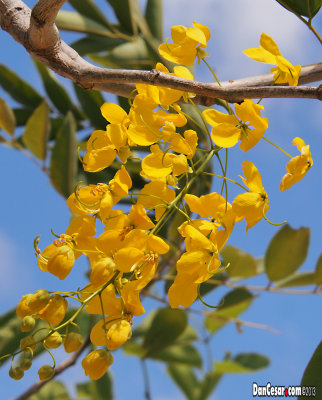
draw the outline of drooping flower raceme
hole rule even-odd
[[[268,35],[266,33],[262,33],[260,40],[260,48],[250,48],[243,51],[247,56],[257,61],[270,64],[278,65],[270,70],[274,75],[274,82],[278,84],[287,83],[291,86],[297,86],[301,70],[301,66],[297,65],[293,66],[288,60],[284,58],[280,52],[278,47],[274,40]]]

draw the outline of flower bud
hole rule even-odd
[[[21,331],[23,332],[27,332],[31,331],[34,327],[36,322],[34,318],[30,316],[25,316],[22,321],[21,326]]]
[[[80,348],[83,343],[83,339],[81,335],[78,333],[70,332],[66,337],[64,343],[64,348],[67,354],[68,353],[74,352],[76,351]]]
[[[83,359],[82,363],[85,373],[85,375],[90,377],[91,379],[96,380],[102,377],[108,368],[113,362],[113,357],[108,351],[101,349],[95,350],[90,353]]]
[[[28,336],[26,337],[21,339],[20,342],[20,348],[21,350],[25,350],[30,347],[33,352],[36,348],[36,345],[33,337],[32,336]]]
[[[19,380],[24,376],[24,372],[22,368],[21,367],[17,367],[15,368],[10,368],[9,372],[9,376],[13,379],[15,380]]]
[[[54,368],[53,368],[49,365],[43,365],[38,371],[39,378],[42,382],[43,381],[50,379],[54,374]]]
[[[124,344],[131,336],[132,335],[131,326],[129,322],[125,320],[123,320],[113,324],[108,330],[107,333],[107,346],[109,350],[114,350],[118,348]]]
[[[49,348],[58,348],[61,344],[63,340],[59,332],[54,332],[44,340],[44,344]]]
[[[23,358],[21,362],[20,363],[20,367],[23,371],[27,371],[26,370],[30,369],[30,368],[32,364],[32,359],[30,358],[25,358],[27,357]]]

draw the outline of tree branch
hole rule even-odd
[[[71,80],[86,89],[93,89],[112,93],[127,97],[134,88],[134,83],[147,83],[181,90],[197,94],[196,103],[206,105],[212,105],[217,97],[232,102],[237,102],[247,98],[306,98],[322,100],[322,86],[314,87],[267,86],[273,83],[273,74],[257,76],[234,81],[224,82],[220,88],[217,83],[206,83],[188,80],[165,74],[155,70],[150,71],[132,70],[118,70],[94,66],[85,60],[75,51],[60,39],[54,20],[60,7],[64,4],[65,0],[38,0],[32,11],[20,0],[0,0],[0,26],[5,30],[33,56],[58,74]],[[322,63],[302,67],[300,84],[315,82],[322,79]]]
[[[91,338],[87,337],[80,349],[76,352],[68,359],[64,361],[55,368],[55,372],[53,376],[50,380],[42,381],[38,381],[18,397],[14,400],[26,400],[32,395],[38,392],[44,385],[71,366],[73,366],[76,362],[81,354],[84,350],[89,344],[90,343],[90,339]]]

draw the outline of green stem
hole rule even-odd
[[[227,177],[212,173],[208,172],[201,172],[204,174],[214,176],[231,182],[234,183],[239,186],[243,189],[248,192],[250,190],[248,189],[236,181],[232,179],[228,178]]]
[[[205,132],[207,135],[209,139],[211,149],[215,148],[214,147],[213,141],[210,135],[210,134],[207,123],[206,123],[205,119],[204,119],[202,114],[199,109],[193,101],[193,100],[189,98],[189,102],[193,105],[194,109],[195,109],[202,120],[205,127]]]
[[[217,82],[220,87],[221,85],[221,84],[217,76],[213,70],[204,58],[202,58],[203,61],[206,65],[210,71]]]
[[[197,178],[203,171],[203,170],[207,164],[212,158],[217,151],[218,150],[212,149],[207,156],[203,162],[200,166],[195,172],[190,180],[186,185],[176,197],[169,205],[167,211],[162,215],[160,219],[155,226],[150,232],[150,234],[154,234],[159,231],[161,224],[163,224],[164,219],[166,219],[168,214],[172,211],[183,198],[184,196],[189,190],[194,182]]]
[[[285,154],[289,157],[292,158],[292,156],[280,147],[273,142],[266,138],[267,137],[262,137],[262,139],[269,143]]]
[[[298,17],[313,33],[322,45],[322,39],[319,34],[312,25],[311,23],[311,19],[308,20],[308,21],[300,15],[295,12],[286,4],[281,0],[276,0],[287,9]]]

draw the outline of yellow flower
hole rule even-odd
[[[39,316],[42,320],[46,321],[53,326],[57,325],[64,319],[66,312],[68,304],[65,298],[59,295],[54,295],[50,300],[46,307],[39,312]]]
[[[19,317],[22,318],[38,313],[41,310],[47,305],[50,299],[50,296],[47,290],[43,289],[39,289],[34,294],[30,294],[24,295],[20,301],[17,306],[16,312]]]
[[[192,65],[197,55],[199,64],[201,58],[203,58],[209,55],[202,49],[207,47],[207,42],[210,38],[210,33],[208,27],[195,22],[193,22],[194,27],[187,27],[180,25],[172,26],[171,31],[171,36],[173,44],[164,43],[159,46],[159,52],[161,56],[170,61],[179,64],[188,65]]]
[[[101,257],[93,262],[91,265],[92,270],[90,276],[90,282],[91,282],[93,286],[98,287],[102,285],[110,279],[111,279],[114,273],[115,268],[115,264],[112,258],[108,257]]]
[[[260,40],[260,48],[252,48],[244,50],[244,54],[253,59],[265,63],[278,65],[269,71],[274,72],[274,83],[287,83],[291,86],[297,86],[301,70],[301,66],[297,65],[293,66],[289,61],[282,56],[277,45],[273,39],[268,35],[266,33],[262,33]]]
[[[269,210],[269,201],[268,196],[262,184],[261,176],[252,162],[248,161],[244,161],[242,164],[244,174],[246,178],[241,177],[245,185],[249,187],[250,191],[236,196],[232,204],[233,210],[237,217],[243,219],[244,217],[247,223],[246,231],[260,221],[265,213]]]
[[[138,200],[138,204],[142,204],[144,207],[151,208],[155,208],[155,218],[157,222],[165,211],[168,203],[174,200],[175,196],[175,191],[169,188],[166,183],[154,181],[145,185],[141,191]]]
[[[169,152],[165,153],[161,150],[157,144],[150,146],[151,154],[147,155],[142,161],[142,167],[141,176],[149,179],[153,181],[167,182],[167,178],[172,174],[174,178],[186,172],[188,173],[192,172],[192,171],[187,162],[187,158],[183,154],[177,155]]]
[[[67,205],[70,209],[72,213],[79,215],[97,214],[100,209],[100,203],[108,189],[108,185],[101,183],[96,184],[98,185],[90,185],[82,187],[77,187],[77,198],[73,192],[68,198],[67,201]]]
[[[287,173],[283,177],[280,184],[280,190],[283,191],[288,189],[295,183],[301,180],[312,166],[313,164],[313,160],[310,151],[310,146],[305,144],[305,142],[301,138],[297,137],[293,139],[292,145],[297,145],[298,150],[301,152],[301,155],[292,158],[288,163],[286,167]]]
[[[63,341],[62,337],[59,332],[54,332],[44,340],[44,344],[49,348],[57,348],[61,345]]]
[[[232,147],[241,139],[240,147],[243,151],[247,151],[256,145],[263,135],[268,126],[268,119],[260,116],[260,110],[264,110],[264,107],[255,103],[249,99],[245,99],[240,105],[235,103],[235,111],[237,116],[222,113],[214,109],[204,110],[203,115],[206,120],[213,128],[211,132],[211,136],[215,144],[221,147],[227,148]]]
[[[182,91],[159,86],[144,84],[136,84],[136,88],[139,95],[143,94],[147,96],[154,105],[153,107],[154,109],[157,105],[161,105],[165,108],[169,108],[168,107],[179,100],[183,96],[185,100],[188,97],[193,97],[196,95]],[[174,73],[169,73],[169,71],[162,63],[157,63],[155,69],[163,73],[179,77],[191,80],[194,78],[190,71],[186,68],[181,66],[174,67]]]
[[[97,130],[93,132],[87,143],[87,152],[83,159],[83,166],[85,171],[92,172],[97,172],[111,165],[115,158],[117,153],[116,148],[112,141],[110,136],[113,135],[116,137],[120,137],[122,134],[121,128],[117,125],[108,125],[105,131]]]
[[[181,306],[189,307],[196,298],[198,285],[209,279],[218,269],[221,263],[218,257],[218,249],[216,243],[207,237],[191,224],[186,222],[179,227],[180,234],[185,237],[185,244],[187,252],[183,254],[177,262],[177,275],[168,293],[170,306],[175,307]]]
[[[76,351],[80,348],[84,341],[82,337],[79,333],[71,332],[69,332],[65,338],[64,343],[64,348],[67,354],[68,353],[74,352]]]
[[[64,244],[57,246],[55,244],[51,244],[43,250],[38,259],[38,264],[39,268],[43,271],[48,272],[56,276],[61,280],[65,279],[71,271],[75,261],[75,253],[69,245]]]
[[[108,368],[113,362],[113,357],[110,352],[102,349],[98,349],[100,350],[95,350],[88,354],[82,361],[82,366],[85,372],[85,375],[90,377],[90,379],[96,380],[100,378],[104,375]]]
[[[201,217],[206,218],[211,217],[211,220],[214,224],[213,231],[208,233],[211,233],[210,239],[216,243],[219,251],[223,247],[233,230],[236,218],[235,214],[230,203],[226,202],[225,198],[217,193],[210,193],[210,194],[199,197],[187,193],[184,198],[192,212],[198,213]],[[221,227],[225,229],[218,230]],[[200,231],[202,224],[199,228]]]
[[[161,131],[162,127],[169,122],[172,122],[175,126],[180,127],[184,126],[187,122],[186,118],[181,112],[181,108],[178,106],[174,108],[176,112],[174,113],[169,113],[161,109],[154,111],[157,104],[150,100],[152,99],[144,93],[136,95],[129,116],[131,120],[127,133],[128,137],[131,139],[133,143],[142,146],[148,146],[157,142],[163,138],[163,135]]]
[[[192,159],[195,153],[198,142],[198,138],[197,133],[193,130],[186,130],[184,133],[184,137],[178,133],[175,132],[171,135],[170,140],[170,148],[174,151],[178,153],[183,154],[187,156],[187,159]]]
[[[116,297],[115,288],[113,284],[109,284],[104,290],[101,295],[102,305],[103,303],[104,312],[108,315],[117,315],[121,313],[122,309],[121,303],[121,299]],[[102,314],[102,308],[99,296],[97,295],[88,302],[86,306],[86,311],[90,314]],[[99,287],[95,286],[90,283],[81,291],[81,300],[84,301],[96,291]]]
[[[132,332],[130,323],[126,320],[122,319],[121,315],[117,316],[111,316],[107,318],[101,320],[91,329],[90,339],[93,344],[97,346],[101,346],[106,345],[109,350],[114,350],[118,348],[124,344],[131,336]]]
[[[55,372],[54,368],[49,365],[43,365],[38,371],[38,373],[40,381],[44,381],[49,379],[52,378]]]

